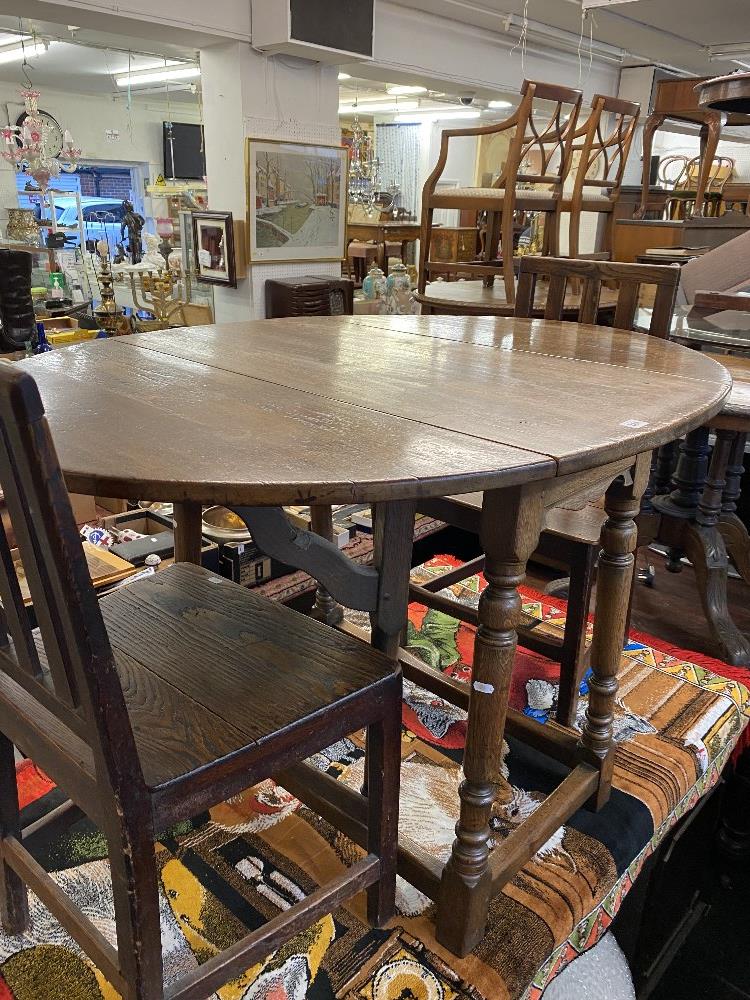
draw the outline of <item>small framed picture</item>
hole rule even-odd
[[[345,253],[348,170],[348,151],[345,147],[308,144],[296,142],[248,139],[247,171],[250,262],[268,262],[337,261],[344,259]]]
[[[195,263],[198,280],[207,283],[236,287],[237,281],[233,219],[232,213],[225,212],[199,211],[192,213]]]

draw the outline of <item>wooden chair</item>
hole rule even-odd
[[[640,104],[596,94],[591,105],[592,111],[587,121],[579,128],[574,137],[573,152],[581,152],[570,197],[563,195],[561,211],[570,213],[568,255],[576,259],[579,255],[581,215],[585,212],[607,213],[607,221],[603,249],[611,254],[613,242],[614,208],[619,198],[623,178],[640,112]]]
[[[600,547],[600,532],[607,517],[601,501],[607,483],[597,483],[590,491],[548,511],[538,548],[531,559],[570,569],[570,578],[566,624],[562,641],[542,637],[536,627],[519,627],[519,644],[560,663],[560,683],[556,718],[560,724],[570,726],[576,717],[580,683],[588,665],[589,654],[586,633],[595,569]],[[613,327],[634,330],[641,285],[653,285],[656,289],[649,335],[665,339],[669,334],[680,274],[680,267],[547,258],[526,256],[522,258],[515,308],[515,316],[530,317],[538,276],[550,279],[544,318],[561,321],[568,280],[579,280],[583,285],[578,323],[595,323],[602,282],[616,282],[620,288]],[[463,529],[478,533],[482,498],[480,493],[419,502],[419,510]],[[430,581],[429,587],[412,585],[410,594],[413,599],[467,621],[467,608],[434,592],[477,573],[484,565],[481,557],[448,574]],[[652,540],[656,533],[656,525],[642,519],[643,537]]]
[[[397,661],[353,638],[271,602],[194,565],[179,564],[96,601],[37,387],[28,374],[0,365],[0,474],[40,628],[31,629],[5,533],[0,533],[0,591],[4,615],[0,632],[0,913],[5,932],[19,935],[28,925],[26,885],[34,891],[125,1000],[200,1000],[360,890],[367,889],[369,919],[379,926],[394,914],[400,750],[401,682]],[[367,855],[330,882],[164,990],[154,835],[322,749],[365,725],[368,729],[368,798],[361,801],[360,824],[367,818]],[[22,846],[13,745],[34,760],[96,824],[108,841],[115,909],[117,949],[83,914]]]
[[[694,213],[696,205],[696,193],[701,173],[704,168],[701,157],[697,156],[686,161],[684,169],[676,180],[672,194],[665,206],[664,216],[667,220],[688,218]],[[732,158],[723,156],[714,156],[707,170],[703,213],[708,217],[717,217],[720,213],[724,188],[733,175],[735,162]]]
[[[492,280],[496,274],[503,273],[507,301],[512,304],[516,295],[513,259],[513,239],[514,217],[517,212],[540,212],[545,214],[544,245],[546,253],[557,253],[562,189],[570,167],[572,146],[582,97],[580,90],[525,80],[521,89],[522,99],[515,113],[503,122],[487,126],[443,131],[439,159],[423,190],[420,247],[419,290],[423,294],[430,272],[430,251],[434,210],[443,208],[487,212],[487,219],[483,266],[475,266],[475,272]],[[479,137],[499,134],[514,128],[505,164],[498,164],[499,176],[490,187],[461,187],[436,189],[447,163],[450,140],[459,137]],[[502,266],[494,262],[499,241],[502,246]],[[523,166],[531,158],[536,159],[536,168]]]

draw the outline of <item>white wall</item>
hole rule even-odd
[[[232,211],[236,219],[246,219],[245,137],[340,145],[341,133],[338,118],[338,85],[336,68],[289,57],[266,57],[243,43],[227,43],[201,49],[201,58],[209,204],[210,209]],[[236,290],[216,287],[214,298],[217,322],[265,317],[264,291],[266,279],[309,275],[340,276],[340,263],[301,263],[250,265],[248,277],[240,281]]]
[[[375,63],[385,68],[425,75],[471,87],[486,87],[501,91],[519,91],[523,78],[571,86],[582,86],[585,102],[596,93],[616,95],[619,77],[619,65],[594,58],[590,73],[585,45],[580,65],[576,52],[552,51],[553,38],[543,52],[530,44],[523,59],[519,47],[511,54],[515,42],[513,36],[495,33],[400,6],[387,0],[379,0],[376,10]]]

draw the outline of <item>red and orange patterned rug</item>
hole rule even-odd
[[[581,810],[551,838],[493,902],[487,937],[471,956],[459,961],[434,941],[431,902],[399,879],[399,914],[387,931],[372,930],[366,925],[362,898],[336,911],[214,995],[222,1000],[479,1000],[536,1000],[559,970],[602,937],[643,864],[671,827],[716,781],[750,717],[750,693],[737,679],[718,676],[724,665],[665,650],[656,640],[638,635],[623,651],[616,729],[618,744],[613,797],[598,815]],[[329,879],[356,856],[359,850],[271,780],[163,834],[157,847],[161,884],[161,924],[166,980],[175,979]],[[402,828],[439,859],[447,857],[453,837],[465,726],[464,713],[407,683],[403,711]],[[0,934],[0,1000],[116,1000],[116,993],[43,907],[32,898],[32,927],[17,938]],[[35,841],[36,856],[114,945],[114,918],[103,837],[87,820],[52,839]],[[512,804],[496,808],[492,823],[496,849],[520,821],[534,811],[563,776],[561,767],[510,739],[496,752],[514,792]],[[410,609],[409,648],[432,666],[464,681],[469,680],[474,632],[455,620],[415,604]],[[513,681],[513,703],[543,724],[554,711],[558,667],[540,656],[519,650]],[[24,822],[28,824],[64,800],[64,795],[28,760],[18,767]],[[360,733],[315,756],[313,763],[356,787],[362,782],[363,751]],[[540,631],[561,631],[565,604],[525,590],[524,612]],[[476,603],[485,581],[478,576],[450,589],[466,603]],[[422,581],[455,563],[450,557],[437,557],[414,572]]]

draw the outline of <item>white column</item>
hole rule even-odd
[[[267,57],[242,42],[228,42],[200,50],[209,209],[233,212],[235,224],[247,218],[246,137],[339,145],[341,133],[338,121],[338,88],[336,68],[286,56]],[[313,263],[248,265],[247,276],[240,276],[237,289],[215,288],[216,323],[265,317],[264,286],[267,279],[311,274],[339,276],[339,263]],[[247,245],[246,231],[240,226]]]

